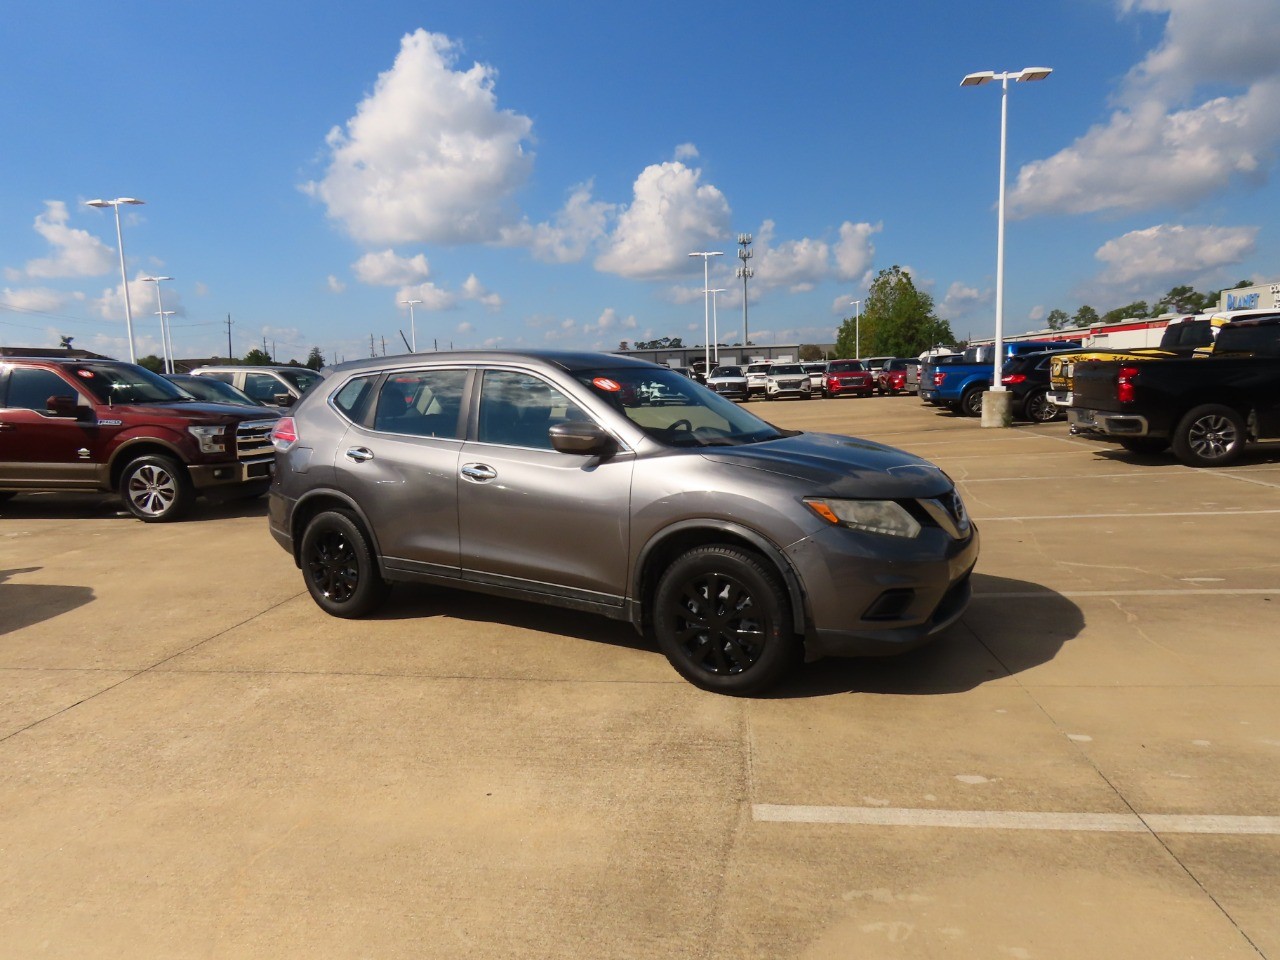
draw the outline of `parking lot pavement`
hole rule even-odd
[[[751,404],[781,426],[852,433],[906,448],[939,463],[957,482],[984,535],[971,610],[939,643],[893,660],[812,662],[773,698],[737,701],[694,690],[626,626],[585,615],[447,592],[398,590],[384,612],[366,621],[330,620],[312,604],[291,561],[267,536],[262,505],[203,508],[190,523],[150,526],[119,516],[103,498],[18,497],[0,508],[0,956],[24,957],[637,957],[1280,958],[1280,655],[1280,450],[1255,453],[1230,470],[1198,471],[1068,437],[1063,423],[994,431],[903,397]]]

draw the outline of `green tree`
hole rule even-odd
[[[819,361],[824,359],[823,350],[818,345],[812,344],[800,344],[798,354],[798,359],[803,362]]]
[[[842,322],[836,341],[837,354],[842,357],[856,357],[859,351],[864,355],[915,356],[935,345],[954,345],[955,339],[948,322],[936,316],[932,297],[916,288],[909,273],[895,265],[888,269],[881,270],[871,285],[861,318],[849,317]]]
[[[273,364],[272,358],[266,351],[259,348],[254,348],[247,353],[244,358],[243,363],[247,365],[269,365]]]
[[[137,360],[138,364],[154,373],[158,374],[164,372],[164,364],[162,359],[153,354],[142,357]]]
[[[1154,305],[1157,313],[1200,313],[1209,308],[1210,304],[1218,300],[1218,294],[1199,294],[1191,285],[1180,285],[1174,287]]]
[[[1064,311],[1060,309],[1055,309],[1050,312],[1046,318],[1046,327],[1050,330],[1060,330],[1071,326],[1071,317]]]
[[[305,365],[307,368],[318,371],[324,367],[325,363],[324,355],[318,346],[313,346],[308,355]]]
[[[1136,301],[1130,304],[1109,311],[1101,317],[1102,322],[1113,323],[1132,318],[1146,318],[1149,314],[1148,304],[1144,301]]]
[[[1099,316],[1096,310],[1092,307],[1088,305],[1081,305],[1072,319],[1075,326],[1087,326],[1100,320]]]

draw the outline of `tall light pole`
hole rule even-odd
[[[716,295],[720,292],[726,292],[725,288],[710,289],[712,312],[712,341],[714,344],[714,352],[713,356],[715,364],[718,366],[719,362],[718,351],[718,320],[716,310]]]
[[[722,256],[723,252],[692,252],[687,255],[693,257],[702,257],[704,262],[704,376],[710,372],[710,312],[709,275],[708,270],[709,258],[716,256]]]
[[[136,363],[136,354],[133,335],[132,314],[126,267],[125,254],[123,245],[121,223],[119,208],[120,204],[141,205],[146,202],[135,198],[122,197],[110,200],[98,199],[86,201],[86,205],[99,208],[111,206],[114,210],[117,232],[120,263],[126,313],[126,324],[130,361]]]
[[[154,283],[157,296],[157,314],[161,320],[162,346],[165,353],[165,371],[173,374],[172,348],[167,321],[167,317],[173,314],[173,310],[166,312],[163,307],[161,292],[161,281],[172,280],[172,276],[161,276],[157,277],[142,277],[141,280]]]
[[[423,302],[421,299],[409,299],[400,301],[403,304],[407,304],[409,308],[411,324],[410,347],[412,353],[416,353],[416,333],[414,317],[414,306]]]
[[[750,233],[743,233],[738,235],[738,243],[741,248],[737,254],[742,264],[736,271],[736,276],[741,278],[743,282],[743,345],[749,360],[749,338],[747,281],[754,275],[754,271],[748,267],[748,262],[752,257],[752,252],[750,248],[753,238]]]
[[[999,172],[996,299],[993,373],[991,388],[983,398],[983,426],[1008,426],[1010,422],[1010,399],[1002,382],[1004,267],[1007,118],[1007,103],[1008,81],[1023,82],[1043,80],[1052,73],[1052,69],[1045,67],[1028,67],[1016,72],[995,73],[991,71],[972,73],[962,79],[961,86],[979,86],[995,80],[1001,81],[1001,114]],[[986,413],[990,398],[991,414]]]
[[[854,299],[849,302],[855,306],[855,359],[861,359],[860,352],[860,305],[863,300]]]

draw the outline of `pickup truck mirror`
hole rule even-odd
[[[88,408],[79,406],[77,398],[69,395],[54,395],[47,398],[46,405],[47,412],[56,417],[79,419],[86,419],[90,416],[92,411]]]

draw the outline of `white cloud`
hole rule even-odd
[[[467,70],[454,70],[459,48],[448,37],[419,30],[405,36],[392,68],[379,76],[373,92],[362,101],[344,129],[335,127],[326,138],[331,160],[323,179],[305,184],[303,190],[327,204],[328,212],[354,239],[371,244],[484,242],[497,239],[500,229],[512,221],[506,204],[528,178],[533,158],[524,145],[532,134],[532,120],[508,110],[499,110],[493,90],[497,71],[477,63]]]
[[[620,215],[608,247],[595,261],[597,270],[635,279],[656,279],[687,273],[691,271],[690,251],[711,249],[729,233],[730,209],[724,195],[713,185],[700,183],[701,172],[677,161],[647,166],[635,180],[633,202]]]
[[[475,274],[471,274],[463,285],[461,296],[465,299],[479,302],[492,312],[501,308],[504,302],[500,295],[490,292],[480,282]]]
[[[1102,245],[1094,255],[1107,266],[1097,279],[1099,283],[1119,293],[1149,294],[1170,282],[1183,282],[1209,277],[1217,270],[1241,262],[1255,251],[1258,227],[1187,226],[1166,224],[1129,232]]]
[[[440,311],[452,309],[457,306],[457,296],[429,281],[419,284],[401,287],[398,291],[395,298],[398,305],[407,300],[417,300],[421,302],[414,305],[415,311]]]
[[[1047,312],[1046,307],[1042,305],[1036,305],[1029,311],[1027,319],[1033,322],[1039,322],[1045,319]]]
[[[849,280],[864,277],[870,269],[874,259],[875,249],[870,237],[883,229],[883,223],[872,224],[863,222],[855,224],[847,221],[840,226],[840,239],[835,247],[836,274],[840,279]]]
[[[347,286],[334,275],[330,274],[327,278],[327,287],[330,292],[337,294],[344,293]]]
[[[577,262],[585,256],[589,248],[606,235],[608,219],[616,209],[615,205],[592,199],[592,183],[576,186],[565,204],[552,221],[533,225],[526,221],[517,226],[502,228],[499,241],[506,246],[524,246],[529,248],[535,258],[543,262],[558,263]]]
[[[820,283],[838,279],[842,280],[859,279],[869,283],[869,269],[876,252],[870,238],[882,229],[882,224],[843,222],[839,231],[840,238],[833,246],[824,239],[808,238],[775,242],[776,223],[766,219],[755,234],[752,265],[755,273],[751,288],[760,293],[775,289],[784,289],[794,293],[808,292]]]
[[[157,311],[157,301],[156,284],[142,280],[143,273],[129,281],[128,289],[135,336],[141,344],[142,333],[153,323],[159,329],[159,317]],[[123,288],[119,283],[103,290],[100,296],[91,302],[92,310],[103,319],[122,320],[126,315]],[[187,312],[182,302],[180,293],[169,286],[165,286],[161,292],[164,311],[179,317],[185,317]]]
[[[963,317],[993,302],[993,290],[980,291],[957,280],[950,285],[938,309],[939,314],[947,319]]]
[[[10,310],[39,313],[50,312],[57,310],[64,306],[69,298],[65,295],[49,288],[31,288],[13,289],[5,288],[0,291],[0,305]]]
[[[46,201],[44,212],[34,219],[34,228],[53,248],[52,256],[28,261],[23,270],[6,270],[7,279],[17,280],[23,277],[46,279],[69,277],[98,276],[109,272],[115,264],[114,250],[84,230],[70,228],[67,224],[70,216],[63,201]]]
[[[369,285],[386,286],[398,286],[412,284],[427,279],[431,273],[427,258],[423,253],[410,258],[399,257],[391,248],[383,251],[364,254],[352,265],[357,279],[361,282]]]
[[[678,161],[685,161],[693,159],[697,159],[700,155],[696,146],[693,143],[687,142],[676,146],[674,154],[674,159]]]
[[[1120,0],[1121,11],[1167,14],[1162,42],[1130,71],[1115,97],[1119,105],[1105,124],[1098,124],[1055,156],[1023,166],[1009,195],[1010,216],[1023,217],[1046,213],[1081,213],[1107,210],[1136,211],[1163,205],[1188,206],[1242,179],[1260,184],[1274,164],[1276,143],[1280,138],[1280,61],[1273,52],[1280,46],[1280,20],[1273,0]],[[1196,101],[1194,93],[1208,87],[1217,95]],[[1232,95],[1221,95],[1224,87],[1243,91]]]

